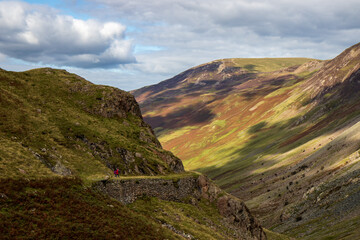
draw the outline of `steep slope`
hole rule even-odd
[[[242,201],[226,193],[200,174],[185,172],[181,161],[171,153],[162,149],[150,126],[143,122],[139,107],[133,96],[126,92],[111,87],[99,86],[90,83],[80,77],[62,70],[44,68],[19,73],[0,70],[0,224],[2,228],[2,239],[34,238],[39,239],[49,238],[132,239],[266,239],[266,235],[256,219]],[[120,177],[113,177],[112,171],[116,168],[120,169]],[[158,207],[162,209],[157,215]]]
[[[358,199],[356,187],[343,188],[347,181],[357,184],[355,173],[359,166],[358,155],[360,140],[357,133],[360,108],[358,92],[360,77],[360,44],[356,44],[331,61],[301,59],[295,64],[291,58],[285,68],[277,69],[269,67],[265,70],[253,71],[265,62],[272,66],[278,59],[249,59],[253,66],[249,69],[246,64],[234,70],[233,60],[220,60],[191,69],[157,85],[144,88],[133,92],[139,101],[146,121],[154,127],[164,148],[170,150],[183,159],[185,168],[206,173],[222,187],[246,201],[265,226],[298,237],[312,239],[333,236],[343,220],[356,224],[354,214],[345,219],[338,218],[335,210],[329,214],[322,210],[334,206],[341,206],[342,201],[336,193],[340,188],[344,190],[343,194],[351,199]],[[309,202],[305,196],[317,196],[323,192],[315,189],[324,189],[329,192],[327,201]],[[342,231],[350,238],[358,234],[350,225]],[[351,204],[352,211],[357,212],[360,208],[360,204]],[[328,223],[323,219],[328,219],[335,228],[323,228]],[[309,226],[315,222],[316,226],[310,230]]]
[[[29,177],[34,174],[38,177],[40,172],[45,176],[52,176],[52,172],[64,175],[79,175],[90,179],[101,178],[111,174],[113,169],[118,168],[122,174],[161,174],[184,171],[181,161],[169,152],[164,151],[148,125],[143,122],[140,110],[133,96],[123,91],[114,88],[94,85],[76,75],[61,70],[47,69],[37,69],[19,73],[0,70],[0,139],[2,143],[0,147],[0,176],[5,177],[25,176]]]

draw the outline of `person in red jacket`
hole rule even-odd
[[[115,172],[115,176],[118,177],[119,177],[119,169],[117,168]]]

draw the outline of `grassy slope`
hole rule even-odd
[[[216,207],[204,199],[196,205],[176,202],[165,201],[154,198],[143,197],[129,206],[125,206],[117,201],[86,187],[80,179],[74,178],[47,177],[29,180],[23,179],[0,179],[0,224],[2,228],[1,239],[16,239],[20,238],[33,239],[76,238],[101,239],[183,239],[191,235],[196,239],[233,239],[233,232],[222,219]],[[288,239],[287,237],[267,230],[268,240]],[[172,176],[178,178],[182,174]]]
[[[165,127],[158,132],[160,140],[165,148],[170,150],[183,159],[185,167],[190,170],[196,170],[207,174],[221,186],[241,198],[246,200],[251,210],[261,217],[266,227],[279,223],[279,219],[284,217],[284,212],[291,214],[291,208],[312,186],[324,181],[329,181],[340,176],[341,171],[353,171],[359,167],[359,158],[355,156],[360,144],[359,136],[355,135],[360,108],[357,100],[353,98],[343,102],[344,97],[337,88],[329,88],[320,94],[321,85],[320,80],[330,78],[328,74],[336,79],[349,79],[358,65],[358,51],[355,47],[347,55],[333,61],[333,65],[327,63],[325,69],[316,74],[323,64],[313,61],[305,64],[296,70],[279,71],[274,73],[259,73],[253,81],[261,84],[241,83],[227,93],[226,97],[217,98],[221,91],[198,91],[197,96],[182,94],[174,96],[178,101],[172,99],[171,103],[159,103],[155,106],[143,105],[145,117],[148,109],[150,117],[159,116],[172,117],[171,112],[178,108],[193,104],[197,101],[205,102],[207,109],[214,115],[205,121],[191,124],[185,124],[179,128]],[[251,59],[247,70],[262,69],[274,69],[270,58],[268,68],[261,63],[259,67]],[[317,237],[331,236],[338,230],[335,228],[319,230]],[[317,100],[312,100],[310,94],[316,90],[319,95]],[[354,230],[350,225],[346,233],[351,235]],[[291,75],[283,81],[275,82],[286,75]],[[312,91],[312,81],[318,84]],[[247,65],[245,60],[241,60],[243,68]],[[351,88],[356,89],[357,85],[348,89],[348,95]]]
[[[189,204],[163,201],[155,198],[144,198],[143,200],[139,200],[130,206],[130,208],[135,210],[140,213],[148,214],[162,222],[165,222],[184,232],[184,233],[191,234],[195,239],[233,239],[231,229],[225,227],[221,221],[222,218],[214,205],[213,207],[210,203],[204,200],[196,206]]]
[[[55,178],[43,178],[38,180],[12,179],[0,180],[0,191],[1,195],[0,202],[1,207],[0,211],[1,239],[94,239],[183,239],[162,226],[150,217],[135,212],[124,206],[118,202],[84,187],[79,179]]]
[[[285,68],[303,64],[304,63],[310,61],[310,59],[306,58],[235,58],[233,59],[228,59],[228,61],[233,63],[235,67],[239,67],[244,68],[250,72],[258,72],[262,73],[267,72],[271,72],[279,70]]]
[[[248,157],[249,161],[234,161],[248,155],[252,151],[245,146],[252,145],[255,150],[267,145],[264,139],[268,138],[272,143],[274,133],[278,133],[280,128],[284,128],[291,123],[273,110],[288,108],[289,103],[284,102],[288,97],[289,92],[300,84],[296,82],[299,77],[294,76],[282,84],[281,88],[271,86],[271,83],[266,86],[267,94],[255,96],[249,100],[245,94],[253,91],[253,89],[248,89],[232,93],[218,101],[210,102],[207,106],[212,112],[217,114],[210,121],[183,127],[178,129],[171,130],[160,133],[159,138],[165,148],[169,149],[182,158],[187,169],[191,170],[200,169],[206,166],[205,172],[214,177],[233,168],[235,164],[238,168],[242,168],[252,164],[255,156]],[[257,66],[253,63],[259,62],[259,69],[278,70],[280,66],[285,65],[286,59],[282,59],[281,63],[275,59],[255,60],[250,60],[251,64]],[[294,111],[286,114],[293,118],[301,115],[301,111]],[[178,105],[193,104],[187,103],[186,99],[181,101]],[[211,174],[210,167],[216,167],[216,173]],[[275,136],[281,139],[289,132],[283,131],[284,135]],[[240,58],[241,66],[245,65],[246,61]],[[259,136],[259,132],[268,134]],[[188,102],[197,101],[189,98]],[[291,65],[292,61],[289,61],[286,66]],[[281,76],[281,74],[277,74],[274,78]],[[202,96],[207,97],[205,92]],[[143,115],[147,116],[146,111]]]
[[[227,227],[226,222],[223,221],[215,205],[204,199],[196,205],[176,202],[170,202],[161,200],[154,198],[146,198],[141,199],[130,205],[130,208],[137,212],[154,218],[161,222],[167,223],[184,233],[189,234],[196,239],[209,239],[218,240],[237,239],[234,235],[233,229]],[[273,232],[269,230],[266,230],[266,234],[269,240],[290,240],[287,236]]]
[[[153,143],[144,141],[140,136],[149,139],[154,139],[146,127],[142,127],[141,118],[130,114],[122,118],[107,118],[88,112],[94,109],[101,107],[102,99],[116,91],[125,96],[129,94],[110,87],[94,85],[75,75],[62,70],[44,69],[38,69],[19,73],[0,70],[0,139],[1,143],[0,148],[0,176],[14,177],[19,176],[33,177],[42,175],[51,177],[52,173],[40,161],[46,162],[50,166],[54,166],[59,162],[63,166],[71,170],[73,174],[77,175],[85,179],[100,179],[112,174],[110,166],[118,166],[121,170],[130,169],[137,165],[158,172],[156,165],[163,165],[165,172],[167,167],[163,161],[157,154],[165,152]],[[117,148],[126,149],[134,153],[140,153],[147,162],[143,163],[137,157],[135,163],[123,164],[122,157],[113,149]],[[84,135],[89,143],[80,140]]]

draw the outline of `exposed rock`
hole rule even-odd
[[[158,178],[109,180],[105,180],[95,183],[93,187],[125,204],[133,203],[137,198],[145,196],[153,197],[157,197],[163,200],[183,202],[190,203],[194,205],[202,198],[207,199],[218,207],[219,212],[232,230],[235,230],[239,239],[266,239],[266,235],[259,224],[242,201],[230,195],[223,191],[203,175],[198,176],[192,176],[175,179],[166,179]]]
[[[182,162],[180,159],[173,155],[168,153],[158,153],[158,154],[161,158],[167,164],[171,171],[175,172],[176,173],[184,172],[184,167]]]
[[[105,141],[100,141],[96,142],[81,134],[74,137],[79,140],[86,144],[89,149],[94,157],[98,157],[105,163],[108,168],[113,169],[119,168],[121,174],[127,175],[129,174],[146,175],[150,175],[165,174],[166,172],[170,172],[179,173],[185,171],[181,160],[169,152],[165,151],[161,151],[153,150],[164,163],[156,163],[156,165],[148,163],[147,159],[139,152],[133,152],[125,148],[121,147],[112,147]],[[155,137],[153,138],[157,141]]]
[[[56,173],[64,176],[68,176],[72,175],[72,174],[71,170],[67,168],[59,161],[57,161],[57,162],[51,169],[52,171]]]
[[[92,109],[88,109],[94,113],[107,118],[115,118],[113,117],[123,118],[127,116],[128,114],[132,114],[140,118],[142,118],[141,112],[139,106],[136,101],[134,97],[130,94],[124,91],[117,89],[113,89],[109,92],[105,90],[103,96],[100,100],[99,99],[100,103]]]

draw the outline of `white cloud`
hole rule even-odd
[[[89,0],[103,5],[104,11],[93,12],[89,10],[91,14],[102,17],[115,18],[120,16],[139,31],[128,32],[138,46],[155,46],[162,50],[137,52],[138,63],[126,65],[125,70],[136,73],[139,78],[148,80],[149,84],[168,78],[195,65],[221,58],[240,57],[304,57],[326,59],[334,57],[346,48],[358,42],[360,38],[360,13],[360,2],[356,0],[334,0],[330,1],[324,0],[271,0],[155,0],[151,1],[141,0],[134,1],[118,0]]]
[[[83,0],[81,5],[76,5],[76,1],[63,1],[74,4],[68,6],[74,12],[102,20],[82,20],[71,16],[61,15],[54,9],[16,2],[0,2],[0,53],[19,59],[47,64],[75,66],[82,68],[111,68],[107,70],[87,70],[79,69],[75,71],[82,74],[90,80],[97,83],[105,82],[128,90],[155,83],[170,77],[198,64],[222,58],[241,57],[304,57],[326,59],[334,57],[346,48],[360,41],[360,2],[356,0],[292,0],[158,0]],[[118,71],[110,69],[126,62]],[[125,26],[117,22],[127,23],[128,29],[125,37]]]
[[[83,68],[109,68],[116,67],[120,64],[126,64],[135,62],[132,49],[132,41],[125,39],[125,26],[116,22],[101,22],[92,19],[86,20],[77,19],[71,16],[58,14],[54,9],[42,6],[28,4],[21,2],[0,2],[0,53],[4,54],[10,57],[36,63],[50,64],[58,66],[73,66]]]

